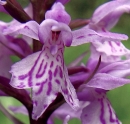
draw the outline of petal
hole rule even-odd
[[[94,43],[98,41],[104,41],[109,40],[107,41],[111,40],[109,41],[114,40],[112,41],[121,40],[127,40],[128,38],[126,35],[122,34],[113,33],[109,32],[97,32],[93,30],[89,29],[86,27],[87,28],[82,28],[78,30],[73,31],[72,34],[73,36],[73,40],[71,46],[75,46],[91,42],[93,43],[94,41]]]
[[[39,24],[37,22],[33,21],[30,21],[24,24],[12,25],[9,27],[5,29],[4,30],[4,34],[6,35],[10,34],[11,35],[17,35],[21,34],[32,38],[38,40],[39,40],[38,36],[38,32]]]
[[[17,114],[21,114],[28,115],[28,112],[25,106],[9,106],[9,108],[13,113]]]
[[[47,11],[45,15],[45,19],[52,19],[58,21],[56,22],[61,22],[67,24],[68,25],[70,23],[71,19],[70,15],[66,12],[63,5],[59,2],[58,2],[53,5],[51,10]]]
[[[130,1],[128,0],[114,0],[116,1],[112,1],[104,4],[97,8],[94,13],[91,21],[93,25],[94,24],[95,26],[95,24],[99,26],[99,28],[103,27],[109,30],[110,29],[117,23],[121,15],[126,12],[127,13],[129,13],[130,9]]]
[[[116,56],[110,55],[112,56],[108,56],[103,52],[98,52],[94,46],[92,45],[90,46],[91,50],[91,53],[90,60],[94,61],[98,61],[98,60],[101,55],[101,61],[107,63],[115,62],[116,61],[120,61],[121,60],[121,56]]]
[[[63,73],[63,68],[65,68],[65,67],[57,65],[57,63],[55,60],[52,67],[45,71],[45,74],[41,77],[44,79],[46,79],[41,83],[37,83],[37,86],[33,87],[33,107],[34,105],[33,112],[33,116],[32,114],[33,119],[38,119],[47,108],[55,99],[59,91],[60,92],[61,92],[67,102],[73,109],[77,109],[78,107],[78,100],[74,89],[69,80],[67,79],[66,74]],[[47,76],[46,73],[50,73],[51,74]],[[48,65],[51,65],[51,63],[48,63]],[[54,74],[54,78],[53,76],[52,74]],[[40,102],[41,101],[43,102]]]
[[[108,64],[104,67],[99,70],[100,73],[106,73],[116,77],[122,77],[120,78],[126,77],[130,75],[130,59],[126,60],[124,60],[117,62],[119,61],[109,64]]]
[[[61,51],[58,51],[56,55],[52,55],[49,50],[48,47],[44,46],[42,52],[38,52],[31,55],[19,62],[13,65],[11,70],[12,76],[12,78],[10,84],[14,87],[21,89],[25,88],[29,88],[32,87],[33,89],[33,98],[32,96],[33,102],[33,116],[32,114],[33,119],[38,119],[41,115],[54,100],[59,92],[61,92],[63,95],[68,104],[74,109],[76,109],[79,107],[78,102],[77,96],[75,90],[68,77],[67,71],[63,61],[63,55]]]
[[[15,50],[16,48],[15,45],[18,46],[16,47],[21,47],[18,49],[20,49],[25,57],[30,54],[32,53],[31,47],[30,47],[26,41],[27,40],[25,40],[21,38],[15,38],[14,40],[13,38],[12,44],[15,44],[14,46],[12,49]],[[13,46],[13,45],[9,45],[12,46]],[[18,50],[18,52],[19,52],[19,51]]]
[[[96,49],[98,52],[105,53],[107,57],[108,56],[112,56],[110,55],[116,56],[120,56],[120,57],[124,55],[130,54],[129,48],[128,50],[120,41],[105,41],[103,42],[96,42],[91,44],[96,48]]]
[[[82,124],[121,124],[121,123],[117,118],[113,109],[111,106],[111,105],[109,101],[106,97],[105,93],[104,92],[100,92],[100,93],[95,89],[94,91],[93,89],[90,93],[89,91],[89,94],[95,96],[95,100],[91,101],[91,103],[83,109],[83,111],[81,115],[81,118]]]
[[[6,111],[6,109],[0,102],[0,111],[2,111],[4,115],[10,119],[14,124],[22,124],[22,122],[14,116],[12,114],[11,115],[7,109]]]
[[[120,87],[126,84],[130,83],[130,80],[129,79],[125,79],[118,77],[113,76],[105,73],[97,73],[87,84],[86,86],[89,87],[98,88],[106,90],[110,90],[114,89],[118,87]]]
[[[29,79],[33,77],[29,77],[32,75],[32,71],[35,70],[35,67],[38,62],[39,64],[38,60],[40,55],[40,52],[36,52],[38,53],[35,53],[31,55],[30,55],[22,60],[16,63],[11,67],[11,71],[9,72],[13,75],[12,76],[10,84],[12,86],[19,89],[28,88],[32,87],[34,84],[32,84],[31,79]],[[35,79],[34,76],[33,78]]]

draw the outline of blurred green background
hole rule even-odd
[[[122,122],[124,124],[130,124],[130,86],[129,84],[124,86],[108,92],[108,97],[110,100],[112,105],[116,112],[118,117]],[[105,2],[107,2],[107,0],[80,0],[82,1],[76,0],[70,0],[70,2],[66,5],[66,9],[69,14],[71,15],[72,19],[81,18],[90,18],[92,14],[97,7]],[[78,47],[76,47],[66,48],[65,53],[65,60],[66,64],[68,64],[75,59],[75,58],[88,49],[89,44],[85,44],[87,45],[82,45]],[[128,14],[124,14],[114,29],[111,30],[114,32],[118,32],[126,34],[130,37],[130,20],[130,15]],[[20,105],[20,103],[14,99],[12,98],[6,98],[2,97],[4,98],[0,98],[0,102],[6,107],[10,105]],[[7,119],[1,111],[0,113],[0,124],[13,124],[8,118]],[[20,119],[26,124],[30,123],[29,122],[28,118],[26,116],[19,114],[18,114],[14,116]],[[2,13],[0,13],[0,20],[9,21],[12,19],[12,18]],[[28,1],[24,0],[19,0],[19,1],[24,7],[27,5]],[[123,41],[123,42],[127,48],[130,48],[130,42],[129,40],[127,41]],[[69,124],[80,124],[80,121],[76,120],[71,120]],[[61,121],[56,119],[56,124],[61,124]],[[87,58],[86,57],[83,61],[85,62]]]

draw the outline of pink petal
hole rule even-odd
[[[91,101],[90,105],[86,106],[83,110],[82,114],[81,115],[82,124],[121,124],[121,123],[117,118],[113,109],[111,106],[110,102],[109,101],[106,97],[106,94],[104,92],[100,92],[100,93],[97,91],[93,89],[92,89],[90,93],[89,91],[89,94],[94,96],[95,98],[95,100]]]
[[[4,30],[4,34],[6,35],[10,35],[8,34],[13,35],[15,35],[13,36],[21,34],[32,38],[38,40],[39,40],[38,36],[38,32],[39,24],[37,22],[33,21],[30,21],[24,24],[11,25],[11,26],[5,29]]]
[[[111,40],[110,41],[114,40],[112,41],[123,40],[127,40],[128,38],[126,35],[122,34],[113,33],[109,32],[97,32],[93,30],[88,28],[88,27],[84,28],[81,29],[77,30],[76,30],[72,32],[73,38],[73,40],[71,46],[75,46],[91,42],[93,43],[98,42],[109,40],[107,41]]]
[[[120,87],[126,84],[130,83],[130,80],[129,79],[125,79],[118,77],[116,77],[112,75],[104,73],[97,73],[87,84],[86,86],[90,87],[103,89],[106,90],[110,90],[114,89],[118,87]]]

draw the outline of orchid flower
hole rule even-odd
[[[70,21],[70,16],[66,13],[62,4],[61,3],[57,3],[53,5],[52,10],[48,11],[47,12],[45,16],[46,19],[40,25],[38,24],[34,21],[27,22],[26,24],[22,24],[22,25],[5,31],[5,33],[9,33],[10,32],[13,34],[22,34],[38,40],[40,40],[40,42],[44,44],[42,50],[29,56],[13,65],[10,72],[11,72],[12,76],[10,84],[14,87],[20,89],[28,88],[32,88],[33,92],[33,97],[32,95],[33,103],[33,113],[32,117],[37,120],[41,115],[47,108],[55,99],[59,91],[62,94],[67,102],[72,108],[76,109],[79,107],[78,102],[78,100],[74,89],[69,79],[68,74],[66,67],[64,63],[63,54],[64,50],[64,46],[70,46],[70,45],[72,41],[72,36],[71,31],[68,25]]]
[[[113,0],[115,1],[111,1],[105,4],[104,4],[96,9],[88,25],[81,29],[85,31],[83,35],[82,33],[82,37],[83,41],[81,42],[78,41],[78,31],[75,31],[73,36],[76,38],[77,36],[77,40],[73,40],[72,44],[70,45],[74,46],[82,44],[89,42],[91,43],[91,54],[90,59],[94,58],[95,60],[99,60],[98,59],[101,54],[102,58],[102,61],[105,62],[112,62],[121,60],[121,57],[126,56],[124,57],[129,57],[130,53],[130,50],[125,47],[121,42],[121,40],[127,40],[128,38],[128,37],[122,34],[120,34],[112,33],[107,30],[109,30],[116,24],[119,19],[120,16],[125,12],[129,13],[130,9],[130,4],[129,0]],[[88,30],[92,29],[96,32],[94,35],[94,32],[92,33],[91,34],[89,30],[89,35],[85,30],[89,29]],[[101,35],[102,39],[97,38],[95,34]],[[90,35],[91,37],[91,38],[89,37]],[[111,5],[111,9],[110,7]],[[110,9],[107,9],[108,8]]]
[[[123,13],[130,13],[130,1],[128,0],[115,0],[108,2],[98,7],[95,11],[92,17],[90,22],[89,27],[95,29],[93,30],[105,31],[109,30],[114,27]]]

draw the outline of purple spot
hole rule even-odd
[[[113,46],[110,40],[109,42],[110,47],[111,45],[111,50],[112,52],[116,52],[116,50]]]
[[[47,95],[51,95],[50,94],[52,90],[52,86],[51,82],[48,82],[48,86]]]
[[[48,75],[49,73],[49,79],[51,82],[52,78],[52,71],[50,69]]]
[[[112,118],[112,112],[109,102],[107,105],[108,105],[108,108],[109,108],[109,113],[110,113],[110,122],[114,123],[114,122],[117,122],[117,124],[119,124],[119,122],[118,120],[117,117],[116,117],[116,120]],[[115,114],[115,113],[114,113]],[[116,116],[116,115],[115,116]]]
[[[38,70],[38,73],[36,74],[36,78],[41,78],[44,75],[45,71],[46,71],[47,65],[48,65],[47,62],[46,62],[45,66],[43,67],[45,69],[43,71],[41,74],[39,74],[39,70]],[[40,69],[40,68],[39,68]]]
[[[102,124],[106,124],[106,123],[103,116],[104,116],[104,108],[103,99],[100,99],[101,107],[101,111],[100,120]]]
[[[47,106],[46,103],[43,107],[44,109],[48,107]]]
[[[80,36],[75,39],[78,39],[85,38],[85,36]]]
[[[54,81],[58,84],[60,84],[60,81],[57,79]]]
[[[25,26],[24,29],[31,29],[27,26]]]
[[[58,65],[57,65],[54,72],[54,76],[55,78],[58,72]]]
[[[56,60],[59,62],[61,59],[61,64],[63,59],[60,55],[57,55]]]
[[[68,90],[66,89],[62,89],[62,92],[66,95],[68,95]]]
[[[92,36],[92,34],[88,34],[88,36]]]
[[[37,64],[40,57],[42,53],[43,52],[41,52],[35,62],[34,65],[30,71],[29,70],[28,76],[29,74],[28,84],[31,88],[32,84],[33,86],[32,81],[32,74]]]
[[[47,53],[45,55],[48,60],[49,58],[49,57]]]
[[[21,75],[17,78],[20,80],[23,80],[28,77],[28,74],[24,74],[26,75]]]
[[[41,85],[41,83],[36,83],[36,87],[37,86]]]
[[[52,68],[54,63],[53,64],[53,60],[50,65],[50,68]]]
[[[60,77],[63,78],[63,73],[61,67],[59,67],[59,69]]]
[[[120,42],[116,42],[117,45],[120,46]]]
[[[42,82],[38,91],[34,93],[36,94],[34,95],[38,95],[43,91],[43,87],[46,82],[47,84],[47,78],[46,81]]]
[[[25,87],[24,82],[20,82],[20,83],[21,84],[16,87],[23,88]]]

